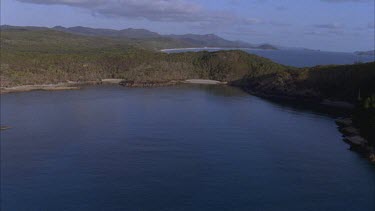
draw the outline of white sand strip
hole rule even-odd
[[[226,84],[226,82],[222,82],[213,80],[199,79],[191,79],[183,81],[186,83],[197,84],[211,84],[215,85],[220,84]]]

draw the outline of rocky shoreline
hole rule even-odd
[[[344,118],[340,118],[335,121],[338,126],[338,130],[342,133],[343,137],[343,141],[350,145],[350,150],[360,153],[364,157],[370,161],[371,163],[375,164],[375,146],[371,146],[367,140],[361,136],[360,131],[354,124],[351,117]],[[281,93],[279,94],[271,94],[264,92],[258,91],[254,91],[246,87],[237,86],[248,93],[252,95],[261,97],[266,99],[270,99],[289,102],[299,102],[310,103],[327,107],[342,109],[349,112],[347,113],[352,113],[355,106],[350,103],[342,101],[335,101],[326,99],[322,99],[315,96],[314,97],[301,95],[290,93],[289,95]],[[235,84],[232,85],[236,86]]]
[[[375,148],[374,146],[370,146],[367,140],[363,138],[360,134],[360,130],[354,126],[352,119],[349,117],[345,118],[341,118],[336,120],[336,124],[337,124],[340,131],[343,135],[343,140],[350,145],[350,150],[352,150],[358,152],[363,156],[369,160],[371,162],[375,164]]]

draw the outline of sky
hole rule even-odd
[[[183,34],[187,33],[202,34],[216,34],[224,38],[232,40],[240,40],[255,44],[270,43],[275,45],[291,47],[302,47],[311,49],[333,51],[342,51],[349,52],[375,49],[374,37],[375,7],[375,0],[1,0],[1,24],[24,26],[44,26],[51,27],[59,25],[67,27],[80,26],[117,29],[134,28],[143,28],[163,34]]]

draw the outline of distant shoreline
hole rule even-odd
[[[0,87],[0,94],[5,94],[23,92],[36,91],[40,90],[41,91],[55,91],[72,90],[76,90],[80,89],[80,86],[87,85],[113,84],[123,85],[129,87],[148,87],[166,85],[175,85],[179,83],[192,84],[220,85],[224,85],[228,83],[226,82],[219,81],[204,79],[190,79],[177,81],[155,82],[141,82],[127,81],[123,79],[103,79],[96,81],[82,81],[78,82],[74,81],[62,82],[54,84],[46,84],[24,85],[8,87]],[[126,85],[131,83],[133,85]]]
[[[268,49],[250,48],[244,48],[238,47],[240,48],[232,47],[234,48],[226,47],[195,47],[193,48],[180,48],[162,49],[159,51],[164,52],[172,51],[185,50],[260,50],[269,51],[273,51],[276,49]],[[277,48],[276,50],[278,50]]]
[[[180,80],[158,81],[135,81],[123,79],[101,79],[96,81],[74,81],[62,82],[54,84],[46,84],[24,85],[8,87],[0,87],[0,94],[5,94],[22,92],[37,91],[39,90],[44,91],[54,91],[73,90],[77,90],[81,89],[81,86],[90,85],[98,85],[107,84],[120,85],[126,87],[140,88],[145,87],[173,86],[179,84],[190,84],[213,85],[226,85],[236,87],[241,89],[251,95],[262,97],[270,99],[289,100],[301,100],[301,98],[296,96],[276,95],[267,94],[257,91],[252,91],[243,87],[225,81],[221,81],[206,79],[192,79]],[[326,99],[319,99],[321,100],[305,98],[304,101],[312,102],[329,107],[339,108],[344,109],[348,109],[350,110],[354,108],[354,105],[348,102],[344,101],[334,101]]]
[[[94,81],[86,81],[78,82],[74,81],[62,82],[54,84],[44,84],[28,85],[24,85],[8,87],[1,87],[0,92],[0,94],[16,93],[21,92],[38,91],[36,90],[47,91],[53,91],[72,90],[76,90],[80,89],[80,86],[86,85],[107,84],[118,84],[124,79],[100,79],[102,80]]]
[[[162,49],[159,51],[164,52],[170,51],[181,50],[198,50],[202,49],[213,50],[219,50],[224,48],[214,47],[197,47],[195,48],[176,48],[166,49]]]
[[[205,84],[212,85],[227,84],[227,82],[223,82],[214,80],[200,79],[189,79],[184,81],[183,82],[183,83],[196,84]]]

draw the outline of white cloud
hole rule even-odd
[[[65,5],[89,9],[96,13],[108,16],[134,18],[143,18],[154,21],[193,21],[199,19],[206,18],[201,7],[199,5],[180,0],[17,0],[21,2],[38,4]]]

